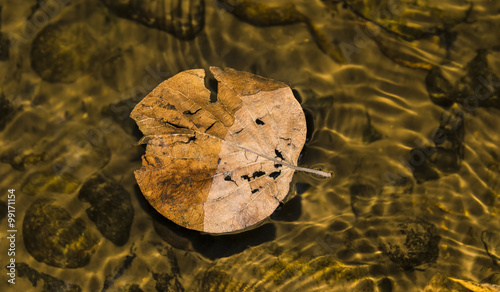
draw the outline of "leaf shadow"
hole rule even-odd
[[[254,229],[235,234],[219,235],[212,235],[189,229],[180,226],[169,220],[156,211],[147,201],[142,194],[138,186],[136,184],[136,195],[141,207],[153,218],[153,226],[159,237],[174,248],[197,252],[208,259],[213,260],[230,256],[242,252],[249,247],[253,246],[257,246],[276,239],[276,228],[274,224],[270,223],[266,223]]]

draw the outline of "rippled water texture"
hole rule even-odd
[[[9,264],[7,233],[7,189],[16,189],[16,286],[8,284],[6,269],[0,275],[0,290],[39,291],[254,291],[452,291],[499,291],[500,279],[500,136],[497,129],[500,122],[500,2],[483,0],[474,1],[250,0],[157,0],[135,1],[82,0],[1,1],[0,56],[0,177],[0,265]],[[139,167],[144,148],[135,145],[141,135],[128,114],[138,101],[163,80],[185,69],[207,68],[212,65],[246,71],[285,82],[293,88],[308,118],[308,140],[298,164],[336,173],[330,180],[303,173],[295,173],[290,200],[274,213],[268,223],[250,231],[234,235],[212,236],[183,229],[161,217],[148,205],[137,186],[133,173]]]

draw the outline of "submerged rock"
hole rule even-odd
[[[396,1],[388,0],[378,1],[356,0],[349,0],[345,2],[355,13],[372,22],[408,40],[413,40],[426,37],[440,33],[448,29],[461,22],[465,21],[472,8],[472,4],[465,0],[455,1],[453,7],[444,2],[427,1],[417,2],[410,0],[404,0]]]
[[[118,183],[100,174],[94,174],[82,185],[78,197],[81,201],[89,202],[91,206],[86,211],[87,215],[95,224],[104,237],[119,246],[124,245],[128,240],[134,215],[134,211],[131,203],[130,194]]]
[[[456,173],[460,171],[461,165],[464,158],[464,148],[463,144],[465,133],[464,117],[462,113],[457,113],[446,117],[440,124],[434,135],[433,140],[435,146],[431,147],[420,147],[412,149],[409,156],[409,162],[412,167],[414,177],[419,182],[439,179],[440,173]]]
[[[435,66],[427,74],[425,82],[427,91],[432,102],[438,105],[443,107],[447,107],[451,106],[454,102],[454,95],[453,97],[454,90],[453,86],[444,76],[440,67]]]
[[[460,93],[456,97],[456,102],[462,104],[467,111],[473,111],[478,107],[491,107],[500,109],[500,78],[495,74],[493,72],[488,63],[487,57],[489,53],[486,49],[478,49],[475,57],[467,65],[467,74],[458,82],[456,91]]]
[[[218,0],[217,3],[226,10],[241,20],[257,26],[282,25],[301,23],[306,24],[312,38],[323,52],[337,62],[342,63],[351,63],[351,52],[359,52],[358,46],[349,45],[353,37],[358,38],[361,32],[367,40],[372,39],[379,48],[381,52],[396,63],[412,68],[430,69],[434,63],[422,56],[413,54],[411,49],[416,45],[410,42],[417,40],[423,40],[428,44],[431,36],[438,36],[443,47],[449,50],[455,41],[457,33],[450,31],[455,25],[466,21],[473,7],[468,1],[464,0],[457,1],[453,6],[436,2],[426,1],[417,4],[410,0],[394,1],[389,0],[381,1],[352,0],[342,1],[288,1],[276,0],[272,1],[258,0]],[[355,21],[360,24],[355,27],[352,36],[341,36],[346,31],[338,30],[332,30],[338,18],[347,17],[347,22],[354,18],[354,14],[360,17]],[[326,21],[321,21],[322,15],[318,11],[326,11],[332,16]],[[361,29],[365,25],[366,35]],[[396,34],[397,41],[393,42]]]
[[[114,13],[120,17],[130,19],[149,27],[151,27],[168,32],[180,39],[187,40],[192,39],[204,28],[205,10],[205,5],[204,0],[185,1],[179,0],[152,0],[138,1],[126,0],[122,1],[106,0],[101,1]]]
[[[394,238],[381,243],[379,248],[384,254],[388,256],[390,260],[397,264],[406,270],[413,270],[418,268],[422,268],[423,265],[435,262],[439,255],[439,250],[438,246],[440,239],[435,226],[420,219],[409,219],[398,224],[400,231]]]
[[[129,292],[143,292],[143,291],[138,284],[134,284],[130,285],[127,285],[124,289],[124,291]]]
[[[269,1],[255,0],[243,0],[239,1],[229,0],[218,0],[219,5],[240,19],[244,21],[257,26],[280,25],[286,25],[306,21],[306,17],[297,10],[294,4],[285,2],[281,5],[274,3],[269,3]]]
[[[96,59],[98,55],[96,41],[89,31],[85,23],[71,23],[59,22],[48,25],[37,35],[33,41],[31,49],[31,65],[34,71],[44,80],[50,82],[58,82],[69,83],[73,82],[93,69],[93,65],[97,63]]]
[[[120,267],[113,269],[113,273],[106,276],[103,286],[102,292],[110,290],[117,289],[116,287],[113,287],[114,283],[120,278],[129,270],[132,265],[133,262],[136,257],[136,254],[131,251],[131,255],[129,255],[125,256],[124,260]],[[140,292],[141,290],[138,286],[136,287],[128,286],[130,287],[124,287],[123,290],[130,291],[136,291],[136,288],[138,288]]]
[[[490,107],[500,109],[500,79],[491,69],[488,63],[488,51],[484,49],[478,49],[476,55],[466,66],[467,73],[455,84],[451,84],[451,82],[444,77],[442,70],[438,67],[433,67],[428,73],[426,79],[426,87],[431,101],[438,105],[445,107],[449,107],[455,103],[462,105],[465,111],[469,112],[473,112],[479,107]]]
[[[96,248],[98,241],[95,235],[90,232],[86,227],[84,221],[80,219],[74,219],[64,208],[52,205],[52,200],[46,199],[42,199],[37,201],[30,206],[26,212],[23,224],[23,237],[26,249],[35,259],[49,265],[61,268],[78,268],[87,265]]]
[[[16,266],[19,277],[23,278],[25,277],[32,283],[33,287],[37,287],[40,281],[43,281],[42,291],[73,292],[78,292],[83,290],[77,285],[67,282],[44,273],[39,272],[28,265],[24,263],[20,263],[16,265]]]

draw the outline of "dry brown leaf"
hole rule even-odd
[[[184,71],[161,83],[134,108],[131,115],[145,136],[140,140],[147,144],[146,153],[142,158],[142,168],[135,172],[136,179],[144,195],[153,207],[167,218],[186,228],[212,233],[232,232],[248,228],[267,218],[287,195],[294,170],[306,171],[329,177],[329,173],[297,167],[296,163],[306,139],[306,123],[304,113],[289,87],[283,83],[229,68],[224,70],[211,66],[211,71],[219,83],[217,101],[210,102],[210,92],[204,85],[205,70],[197,69]]]

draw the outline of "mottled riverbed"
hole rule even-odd
[[[0,273],[0,291],[293,291],[488,291],[499,291],[500,280],[500,136],[497,129],[500,122],[500,4],[496,1],[451,1],[271,0],[156,0],[136,1],[84,0],[4,1],[0,1],[0,174],[0,264],[5,267],[15,258],[15,286],[8,283],[7,269]],[[164,219],[144,200],[132,172],[140,167],[144,147],[135,145],[142,135],[128,115],[134,105],[160,82],[183,70],[213,66],[230,67],[289,83],[305,111],[308,122],[308,140],[298,165],[335,172],[335,177],[327,179],[296,172],[289,201],[278,208],[267,223],[251,231],[232,235],[214,236],[186,230]],[[8,227],[8,190],[15,188],[15,227]],[[11,229],[15,228],[15,256],[9,254]]]

